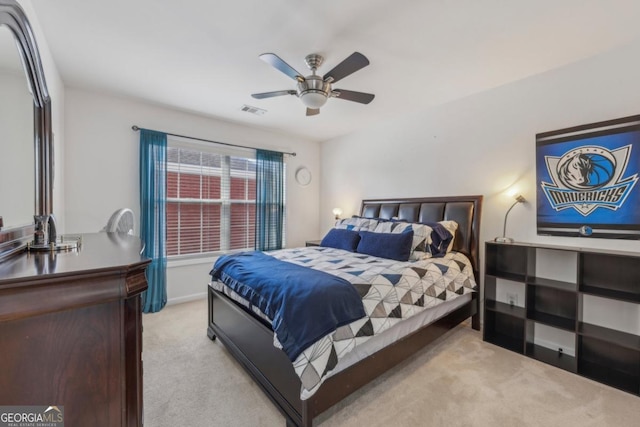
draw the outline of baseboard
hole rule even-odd
[[[204,292],[202,293],[194,294],[180,297],[172,298],[168,299],[166,306],[171,305],[184,303],[188,302],[207,298],[207,294],[208,293]]]

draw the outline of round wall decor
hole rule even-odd
[[[296,170],[295,175],[295,179],[298,184],[302,186],[304,186],[308,185],[311,181],[312,177],[311,173],[307,167],[303,166],[301,166]]]

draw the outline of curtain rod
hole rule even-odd
[[[193,137],[182,135],[171,133],[159,131],[168,135],[194,140],[198,140],[199,141],[212,143],[229,146],[236,147],[251,149],[256,150],[256,148],[252,147],[235,144],[227,143],[211,140],[201,138]],[[290,155],[295,157],[297,153],[293,152],[287,152],[275,150],[268,150],[271,151],[278,152],[283,154]],[[132,125],[132,130],[139,131],[141,128],[136,125]]]

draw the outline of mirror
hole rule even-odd
[[[7,26],[0,26],[0,95],[0,154],[0,210],[0,214],[3,218],[4,228],[10,228],[27,225],[33,222],[35,193],[34,172],[34,153],[33,112],[34,104],[14,36]]]
[[[46,219],[52,213],[53,161],[53,146],[51,124],[51,105],[38,48],[27,16],[16,0],[0,0],[0,150],[0,213],[4,224],[0,230],[0,259],[22,250],[34,236],[34,214]]]

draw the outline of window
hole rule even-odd
[[[225,149],[216,152],[214,148],[185,147],[170,140],[167,150],[167,203],[166,207],[167,241],[166,248],[167,256],[174,256],[246,249],[253,249],[255,245],[256,209],[256,162],[253,154],[244,151],[234,152]]]

